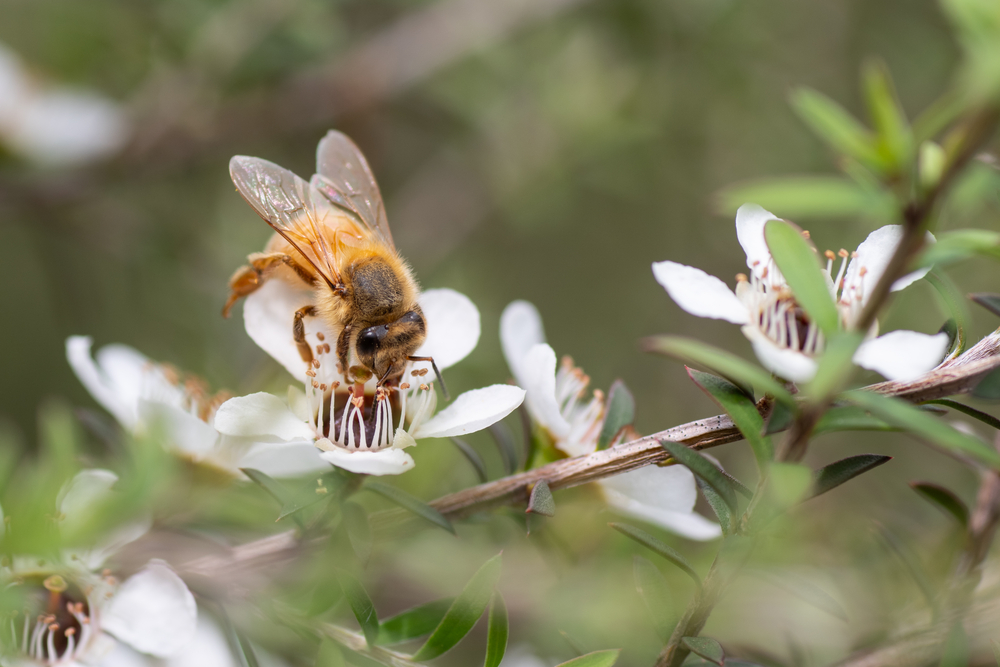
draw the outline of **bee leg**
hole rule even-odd
[[[310,305],[300,308],[295,312],[293,322],[293,337],[303,361],[308,364],[312,364],[313,356],[312,350],[305,338],[305,331],[303,321],[304,317],[317,315],[315,306]]]
[[[450,401],[449,393],[433,357],[421,357],[407,356],[407,360],[412,361],[429,361],[432,365],[436,378],[440,384],[445,401]]]
[[[352,329],[352,325],[346,324],[342,330],[338,338],[336,348],[337,357],[341,367],[346,384],[352,384],[349,374],[348,358],[351,334]]]
[[[283,253],[252,253],[248,258],[249,265],[245,265],[236,270],[229,280],[230,294],[223,309],[223,316],[228,318],[231,309],[240,298],[247,296],[261,287],[271,272],[277,267],[282,264],[290,267],[297,276],[309,286],[314,286],[314,278],[288,255]]]

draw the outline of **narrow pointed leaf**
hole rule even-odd
[[[971,300],[985,308],[995,315],[1000,316],[1000,294],[988,293],[973,293],[968,295]]]
[[[402,507],[455,535],[455,530],[450,521],[434,508],[415,497],[397,488],[382,482],[368,480],[363,487],[380,495]]]
[[[379,623],[375,609],[370,597],[361,582],[349,574],[343,571],[337,571],[336,577],[351,608],[360,626],[369,646],[374,646],[378,640],[379,628]]]
[[[877,133],[878,145],[881,154],[898,170],[902,169],[911,158],[913,151],[913,137],[908,122],[898,102],[890,76],[884,64],[877,61],[866,63],[863,72],[864,88],[871,118]]]
[[[773,458],[774,452],[770,440],[762,435],[763,427],[763,420],[753,400],[737,387],[723,378],[686,367],[689,377],[704,391],[732,418],[733,422],[750,445],[753,452],[759,469],[763,470]]]
[[[844,387],[854,369],[852,359],[862,341],[863,337],[859,334],[854,332],[837,332],[828,338],[826,348],[818,361],[816,374],[812,380],[804,387],[804,391],[814,402],[821,403]]]
[[[862,407],[850,405],[832,407],[822,416],[814,429],[816,435],[833,432],[856,430],[885,431],[900,431],[899,427],[890,424],[883,420],[873,416]]]
[[[1000,419],[989,414],[953,400],[947,399],[935,399],[924,402],[924,405],[930,404],[941,405],[963,413],[976,419],[992,428],[1000,430]]]
[[[647,608],[653,625],[660,639],[665,643],[669,640],[675,621],[672,609],[672,597],[665,577],[655,565],[643,557],[636,555],[633,559],[633,571],[636,587]]]
[[[783,215],[796,219],[803,218],[847,217],[862,214],[872,215],[874,211],[883,211],[887,214],[891,213],[892,199],[875,190],[863,188],[853,181],[842,177],[806,176],[789,176],[785,177],[757,179],[725,188],[716,195],[716,207],[728,214],[734,214],[740,206],[747,202],[753,202],[769,210],[780,210]]]
[[[839,315],[830,293],[815,251],[802,235],[800,228],[780,220],[771,220],[766,223],[764,231],[768,249],[795,296],[796,300],[813,322],[819,326],[828,336],[838,329]]]
[[[970,512],[967,506],[959,497],[949,490],[941,486],[927,482],[911,482],[910,486],[923,497],[957,520],[960,525],[964,527],[968,526]]]
[[[418,662],[432,659],[441,655],[455,646],[473,627],[488,605],[501,572],[501,556],[499,554],[486,562],[473,576],[452,604],[439,624],[425,643],[413,656],[413,660]]]
[[[736,522],[736,516],[720,495],[709,485],[702,478],[695,476],[696,483],[718,519],[723,535],[728,536],[732,533],[735,528]]]
[[[559,664],[555,667],[610,667],[616,663],[620,653],[620,649],[592,652]]]
[[[682,644],[692,652],[701,657],[721,667],[724,665],[725,657],[725,653],[722,647],[716,640],[706,637],[683,637]]]
[[[642,346],[645,351],[671,356],[681,360],[705,366],[737,382],[749,384],[781,401],[794,405],[794,399],[785,387],[762,368],[737,356],[693,339],[675,336],[656,336],[647,338],[642,341]]]
[[[485,463],[477,451],[464,441],[458,438],[449,438],[455,446],[459,449],[473,467],[481,483],[487,482],[488,478]]]
[[[815,474],[812,496],[813,498],[841,485],[857,476],[889,461],[892,457],[883,455],[865,454],[846,458],[828,465],[818,470]]]
[[[590,652],[582,648],[582,643],[573,637],[567,632],[563,630],[559,630],[560,635],[570,648],[578,657]]]
[[[315,667],[348,667],[344,659],[343,653],[338,645],[330,639],[324,639],[321,644],[316,658]]]
[[[931,266],[942,267],[961,261],[976,255],[987,256],[995,259],[1000,257],[1000,232],[981,229],[960,229],[942,233],[937,236],[937,242],[929,245],[924,249],[915,262],[917,267],[927,267]]]
[[[868,410],[878,417],[942,448],[957,454],[970,457],[992,468],[1000,468],[1000,454],[976,438],[960,432],[938,419],[906,402],[867,391],[855,390],[844,394],[850,401]]]
[[[720,471],[732,484],[736,492],[748,500],[753,497],[753,491],[739,480],[728,472],[720,469]]]
[[[954,282],[943,273],[935,269],[926,274],[924,279],[935,288],[943,308],[944,314],[954,321],[954,336],[949,347],[949,354],[957,354],[964,350],[969,329],[971,315],[966,300]]]
[[[512,474],[519,468],[519,458],[518,449],[515,445],[513,436],[510,429],[503,421],[492,424],[489,428],[489,431],[494,440],[500,454],[507,476]],[[530,420],[527,424],[526,438],[530,441]],[[524,419],[527,415],[526,409],[522,407],[520,413]]]
[[[702,479],[718,493],[734,515],[739,512],[735,491],[732,482],[721,472],[717,466],[699,453],[679,443],[661,440],[660,444],[671,456],[674,460],[688,468],[693,474]]]
[[[455,599],[445,598],[409,609],[385,620],[380,623],[378,645],[389,645],[411,640],[431,633],[439,624]]]
[[[982,400],[993,401],[1000,400],[1000,368],[992,371],[982,378],[972,392],[972,396]]]
[[[303,523],[300,517],[295,514],[295,512],[284,513],[284,508],[290,504],[294,504],[294,497],[290,490],[281,483],[262,472],[258,470],[249,468],[240,468],[242,472],[255,483],[263,489],[277,501],[282,508],[278,518],[275,520],[280,520],[286,516],[291,515],[293,520],[301,527]]]
[[[555,515],[555,502],[548,484],[545,480],[540,480],[534,484],[531,491],[527,508],[525,513],[534,513],[550,517]]]
[[[793,92],[790,102],[793,108],[799,116],[813,131],[817,136],[828,144],[834,151],[856,159],[870,166],[881,168],[885,162],[874,149],[874,135],[841,106],[823,94],[807,88],[801,88]]]
[[[598,449],[606,449],[622,429],[633,424],[635,417],[635,399],[622,380],[617,380],[611,385],[605,407],[605,419],[598,440]]]
[[[483,667],[499,667],[505,654],[508,641],[509,629],[508,611],[501,593],[495,590],[489,607],[486,655]]]
[[[685,558],[676,551],[651,535],[631,525],[622,523],[609,523],[608,525],[614,529],[655,552],[678,567],[690,576],[700,590],[701,587],[701,579]]]
[[[346,501],[340,506],[349,540],[356,556],[363,565],[367,563],[370,557],[372,548],[372,532],[367,513],[363,507],[352,501]]]
[[[781,432],[789,428],[796,418],[796,411],[786,404],[781,402],[774,402],[765,424],[763,435],[770,435]]]

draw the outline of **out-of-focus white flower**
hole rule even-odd
[[[169,441],[181,455],[235,474],[242,468],[256,468],[274,477],[291,476],[325,470],[329,468],[315,449],[281,441],[251,440],[220,434],[214,426],[217,408],[231,395],[224,393],[209,395],[203,382],[192,378],[183,383],[179,373],[170,366],[155,363],[130,347],[117,344],[107,345],[98,351],[95,358],[91,356],[92,341],[89,337],[73,336],[66,343],[68,361],[82,383],[96,400],[111,413],[126,430],[134,433],[155,424],[165,429]]]
[[[653,263],[653,272],[656,279],[681,308],[700,317],[725,320],[740,325],[761,363],[776,375],[795,382],[806,382],[815,375],[817,366],[815,357],[824,350],[824,338],[816,324],[810,321],[799,305],[770,254],[764,238],[764,224],[778,217],[756,205],[746,203],[737,211],[736,222],[737,237],[746,254],[750,276],[738,275],[735,293],[721,280],[699,269],[670,261]],[[873,231],[852,255],[841,249],[839,270],[834,274],[835,254],[827,250],[826,274],[831,295],[836,304],[842,325],[848,330],[852,329],[901,240],[902,226],[888,225]],[[864,341],[853,357],[854,364],[876,371],[891,380],[907,380],[929,371],[942,360],[948,345],[948,334],[929,335],[911,331],[899,330]],[[900,278],[892,286],[893,291],[902,289],[927,274],[927,268]]]
[[[84,163],[109,155],[124,146],[128,133],[128,123],[124,113],[116,103],[92,91],[47,85],[36,80],[27,72],[19,57],[0,44],[0,141],[11,150],[37,163],[53,166],[66,166]]]
[[[504,354],[515,380],[527,390],[525,404],[534,421],[548,432],[556,448],[570,456],[580,456],[596,451],[605,416],[603,395],[598,391],[587,397],[588,377],[566,357],[557,371],[555,352],[546,344],[541,318],[536,308],[526,301],[515,301],[508,305],[501,317],[500,336]],[[608,504],[617,511],[655,524],[685,537],[697,540],[714,539],[722,534],[719,526],[692,511],[698,495],[693,474],[683,466],[656,467],[648,466],[596,482]]]
[[[320,317],[306,320],[306,339],[316,352],[312,366],[303,363],[293,338],[291,325],[295,311],[308,304],[312,293],[273,279],[247,298],[243,309],[246,329],[251,338],[304,385],[304,391],[292,386],[286,401],[265,392],[231,399],[220,407],[214,423],[221,433],[247,438],[271,438],[287,445],[317,447],[326,461],[349,471],[374,475],[399,474],[413,467],[413,458],[403,450],[422,438],[452,437],[480,430],[509,415],[524,399],[524,390],[508,385],[495,385],[463,393],[442,411],[436,413],[437,401],[428,362],[409,362],[399,387],[375,388],[374,378],[365,386],[341,387],[335,355],[331,354],[330,341],[336,341],[338,332],[328,330]],[[428,338],[414,356],[431,356],[442,371],[464,358],[476,346],[480,333],[479,314],[474,304],[465,296],[448,288],[424,291],[419,301],[427,324]]]

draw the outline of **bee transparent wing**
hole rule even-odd
[[[308,183],[290,171],[266,160],[244,156],[234,156],[230,162],[230,175],[239,192],[257,213],[263,219],[304,257],[331,287],[341,283],[338,254],[323,233],[325,227],[336,227],[338,219],[344,219],[327,199]]]
[[[388,223],[382,198],[374,176],[360,149],[343,133],[331,130],[320,142],[317,148],[317,173],[312,177],[311,184],[337,206],[356,218],[372,233],[390,248],[395,249]]]

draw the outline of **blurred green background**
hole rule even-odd
[[[732,284],[746,264],[734,233],[733,212],[715,205],[720,187],[769,175],[827,173],[836,168],[829,153],[794,116],[786,101],[793,86],[813,86],[863,116],[857,80],[864,59],[876,55],[888,63],[904,108],[914,116],[946,88],[959,53],[938,5],[928,0],[842,0],[806,4],[795,0],[440,0],[436,2],[279,0],[215,1],[6,0],[0,8],[0,40],[42,79],[96,90],[124,105],[131,125],[126,146],[105,160],[70,169],[38,166],[9,150],[0,155],[0,413],[33,441],[38,405],[53,395],[85,407],[95,405],[65,363],[64,339],[71,334],[92,334],[97,346],[120,341],[239,394],[287,385],[287,376],[243,332],[240,307],[229,321],[220,317],[229,275],[271,232],[241,199],[228,178],[227,162],[234,153],[264,157],[309,177],[316,143],[330,127],[347,132],[365,152],[380,182],[397,245],[425,287],[451,287],[468,294],[481,310],[483,331],[478,350],[447,375],[451,393],[508,379],[497,335],[500,312],[514,298],[538,305],[556,354],[570,354],[600,389],[622,377],[638,399],[638,431],[647,433],[720,411],[687,380],[680,364],[642,354],[636,342],[645,335],[668,332],[693,336],[750,357],[749,345],[732,324],[697,319],[678,309],[652,277],[649,263],[668,258],[702,268]],[[905,488],[917,476],[950,485],[971,502],[974,477],[967,469],[899,434],[839,434],[818,439],[807,461],[815,466],[864,450],[897,455],[893,463],[816,503],[794,539],[804,551],[781,556],[822,568],[830,581],[860,581],[868,559],[870,518],[881,518],[930,547],[946,537],[947,522]],[[637,616],[629,566],[597,583],[592,572],[625,556],[622,538],[564,530],[576,562],[560,565],[559,591],[531,613],[556,615],[599,648],[621,644],[620,630]],[[418,471],[399,481],[427,499],[474,482],[455,450],[430,444],[417,450]],[[883,327],[935,332],[944,320],[930,285],[919,283],[897,298]],[[853,248],[883,221],[798,219],[821,249]],[[454,577],[446,561],[451,537],[433,534],[408,547],[422,554],[403,575]],[[987,203],[941,224],[998,228],[996,181],[967,183]],[[950,273],[964,291],[995,291],[997,267],[977,259]],[[753,469],[748,450],[736,444],[714,451],[737,475]],[[727,623],[736,607],[712,619],[748,641],[756,626]],[[888,616],[867,605],[881,594],[857,584],[858,606],[884,621]],[[973,341],[996,327],[994,316],[974,311]],[[584,609],[575,577],[588,580],[598,612]],[[636,645],[639,656],[656,654],[651,634]],[[469,555],[467,576],[495,549]],[[544,578],[545,564],[531,561],[522,570]],[[588,521],[589,511],[563,519],[568,527]]]

